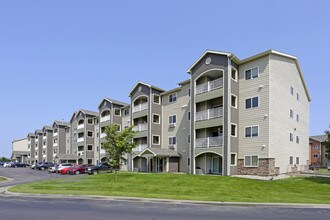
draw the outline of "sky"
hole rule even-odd
[[[185,0],[150,1],[144,0],[137,1],[131,0],[114,1],[60,0],[55,1],[33,0],[0,1],[0,111],[1,117],[0,138],[0,156],[11,157],[11,144],[14,139],[26,138],[27,134],[59,120],[69,121],[74,111],[81,109],[96,110],[103,97],[108,97],[129,103],[128,93],[139,80],[167,90],[175,88],[178,82],[188,79],[187,70],[206,49],[233,52],[238,58],[243,59],[261,52],[272,49],[298,57],[312,100],[310,104],[310,135],[323,134],[330,124],[330,104],[327,99],[329,92],[330,72],[325,68],[329,61],[330,40],[330,1],[288,0],[265,1],[261,0],[239,1],[205,0],[201,1]]]

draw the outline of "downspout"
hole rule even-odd
[[[231,102],[231,79],[230,75],[231,71],[231,58],[228,57],[228,61],[227,82],[228,90],[227,88],[228,93],[227,102],[227,109],[228,107],[227,117],[228,121],[227,122],[227,143],[226,150],[227,154],[225,155],[226,157],[226,170],[225,175],[228,176],[230,175],[230,158],[231,140]],[[239,136],[237,135],[238,131],[237,124],[236,129],[236,136]]]

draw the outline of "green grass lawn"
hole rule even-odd
[[[287,179],[274,181],[266,181],[220,176],[211,176],[176,174],[145,174],[127,173],[123,172],[118,174],[118,180],[116,183],[114,174],[103,174],[92,176],[83,175],[76,178],[68,178],[45,181],[16,186],[9,191],[16,192],[44,194],[89,195],[120,196],[173,199],[214,201],[237,202],[261,202],[284,203],[319,203],[330,204],[330,178],[308,177],[295,177]]]
[[[2,177],[0,177],[0,181],[5,181],[6,179]]]
[[[330,171],[326,169],[320,169],[315,172],[318,174],[326,174],[330,175]]]

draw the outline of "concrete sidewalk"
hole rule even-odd
[[[74,195],[52,194],[37,194],[17,193],[9,192],[8,189],[13,186],[9,186],[11,187],[6,187],[0,188],[0,197],[17,197],[50,198],[54,199],[59,198],[79,199],[88,200],[108,200],[125,201],[132,202],[155,203],[178,204],[200,205],[223,206],[244,206],[275,207],[298,208],[325,209],[330,209],[330,204],[310,204],[288,203],[271,203],[237,202],[228,202],[222,201],[218,202],[208,201],[179,200],[167,199],[145,198],[131,197],[109,196],[82,195]]]

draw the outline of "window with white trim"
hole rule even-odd
[[[296,143],[299,144],[299,136],[296,136]]]
[[[237,108],[237,96],[236,96],[232,94],[231,97],[231,107]]]
[[[156,114],[153,114],[153,123],[158,124],[160,124],[160,115]]]
[[[290,141],[293,142],[293,133],[290,133]]]
[[[299,157],[296,157],[296,164],[299,165]]]
[[[88,124],[93,124],[93,119],[92,118],[88,118],[87,121]]]
[[[248,126],[250,127],[245,127],[245,137],[258,137],[259,135],[259,126]]]
[[[189,145],[190,141],[190,134],[188,134],[187,137],[187,142]]]
[[[172,115],[170,116],[169,117],[169,124],[171,125],[175,125],[176,121],[176,115]]]
[[[289,164],[292,165],[293,165],[293,156],[290,156],[289,159]]]
[[[160,143],[160,136],[158,135],[152,135],[152,143],[155,145],[159,145]]]
[[[300,96],[298,92],[296,95],[297,102],[298,101],[300,101]]]
[[[176,137],[169,137],[169,145],[175,145],[176,143]]]
[[[294,119],[293,118],[294,116],[294,113],[292,109],[290,109],[290,118]]]
[[[247,167],[258,167],[258,156],[256,155],[250,155],[252,156],[248,155],[250,156],[245,156],[244,159],[244,166]]]
[[[299,114],[297,114],[296,117],[296,121],[299,122]]]
[[[290,86],[290,94],[293,95],[294,93],[294,91],[293,86]]]
[[[316,150],[320,147],[318,145],[314,145],[313,148],[315,150]]]
[[[236,153],[232,153],[231,156],[231,164],[232,166],[236,166],[237,163],[235,162],[237,161],[236,158],[237,154]]]
[[[153,102],[157,104],[160,104],[160,96],[156,94],[153,94]]]
[[[255,108],[259,106],[259,97],[251,97],[253,98],[249,98],[245,99],[245,107],[246,109]]]
[[[256,67],[249,69],[245,71],[245,80],[248,80],[256,78],[259,76],[259,67]]]
[[[93,131],[87,131],[87,136],[89,137],[93,137]]]
[[[131,109],[124,109],[123,112],[124,117],[125,116],[129,115],[129,110]]]
[[[176,102],[177,99],[176,94],[176,93],[169,95],[169,101],[170,103],[175,102]]]
[[[121,113],[120,109],[116,108],[114,110],[114,115],[119,116],[121,116]]]
[[[93,149],[93,145],[87,145],[87,149],[88,151],[92,151]]]
[[[235,81],[237,81],[237,77],[238,79],[237,74],[237,70],[234,68],[232,68],[231,71],[231,79]]]
[[[237,135],[237,125],[235,124],[231,124],[231,136],[232,136],[236,137]]]
[[[317,154],[313,154],[314,159],[315,158],[318,158],[320,156]]]

